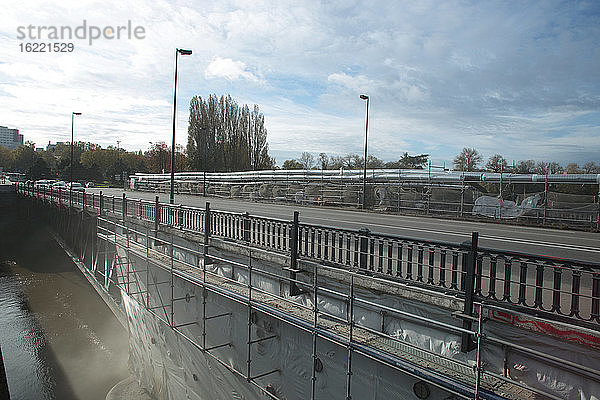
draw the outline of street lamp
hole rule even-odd
[[[170,198],[170,204],[174,204],[174,180],[175,158],[175,139],[176,117],[176,102],[177,80],[177,72],[178,58],[179,54],[184,55],[191,55],[193,50],[180,49],[176,48],[175,70],[174,87],[174,97],[173,120],[173,126],[172,145],[171,168]]]
[[[72,207],[72,193],[73,173],[73,161],[74,153],[73,149],[74,143],[74,116],[77,115],[81,115],[81,113],[79,112],[72,112],[72,124],[71,145],[70,167],[70,175],[69,196],[69,206]]]
[[[364,156],[363,191],[362,208],[365,209],[366,195],[366,177],[367,171],[366,173],[367,167],[367,147],[369,114],[369,96],[361,93],[360,97],[362,100],[366,100],[366,116],[365,131],[364,154]]]

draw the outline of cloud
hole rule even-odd
[[[464,147],[476,147],[485,157],[501,151],[507,159],[550,159],[586,162],[600,154],[600,49],[600,8],[596,2],[522,1],[517,4],[498,1],[483,2],[469,1],[370,2],[357,0],[319,2],[295,1],[245,3],[238,0],[197,3],[177,0],[142,0],[126,6],[116,0],[99,3],[88,0],[61,6],[42,0],[7,5],[0,15],[0,124],[20,128],[26,139],[41,143],[70,136],[70,112],[83,111],[78,130],[80,136],[107,146],[119,138],[128,150],[148,147],[148,141],[170,141],[171,130],[174,53],[176,47],[193,49],[192,56],[181,57],[178,65],[177,142],[186,145],[189,98],[195,95],[229,94],[241,104],[258,104],[264,113],[272,152],[359,153],[363,149],[365,105],[358,97],[362,92],[370,95],[369,152],[387,160],[397,159],[402,152],[431,154],[434,159],[450,161]],[[35,54],[20,51],[15,27],[26,25],[78,25],[85,19],[95,25],[120,25],[129,20],[146,28],[145,40],[97,40],[91,47],[84,41],[74,41],[75,52],[67,54]]]
[[[224,78],[228,80],[233,81],[242,79],[254,82],[259,82],[260,80],[252,73],[247,70],[246,64],[240,61],[235,61],[229,58],[223,58],[217,57],[206,67],[205,76],[207,79],[220,78]]]

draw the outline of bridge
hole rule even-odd
[[[17,185],[19,211],[48,224],[56,238],[129,329],[132,364],[136,378],[158,398],[270,398],[279,399],[488,398],[574,398],[590,399],[600,391],[600,373],[597,369],[600,344],[600,265],[594,261],[599,250],[592,234],[518,228],[512,241],[489,226],[452,222],[431,240],[402,234],[439,221],[415,219],[391,221],[388,216],[364,229],[366,214],[305,209],[300,212],[281,206],[216,201],[199,206],[166,204],[156,195],[136,193],[137,198],[101,192],[73,193]],[[252,207],[252,214],[239,211],[242,206]],[[417,232],[433,236],[437,228]]]

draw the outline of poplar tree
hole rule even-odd
[[[252,111],[248,105],[241,106],[230,96],[222,96],[210,95],[207,100],[199,96],[193,97],[190,103],[187,152],[191,169],[201,171],[234,171],[271,169],[274,165],[274,161],[268,154],[267,132],[264,122],[264,116],[255,104]]]

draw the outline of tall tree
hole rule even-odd
[[[476,149],[472,148],[463,148],[460,154],[455,157],[453,161],[454,161],[455,169],[459,171],[475,171],[478,164],[482,161],[482,157]]]
[[[190,103],[190,114],[189,118],[187,151],[190,168],[194,170],[215,171],[254,170],[274,168],[274,161],[268,154],[267,132],[265,127],[264,116],[256,104],[251,111],[247,105],[240,107],[231,96],[222,96],[210,95],[208,99],[197,96],[193,97]]]
[[[318,163],[323,170],[327,169],[329,164],[329,158],[326,153],[323,152],[319,154],[318,159],[317,158]]]

